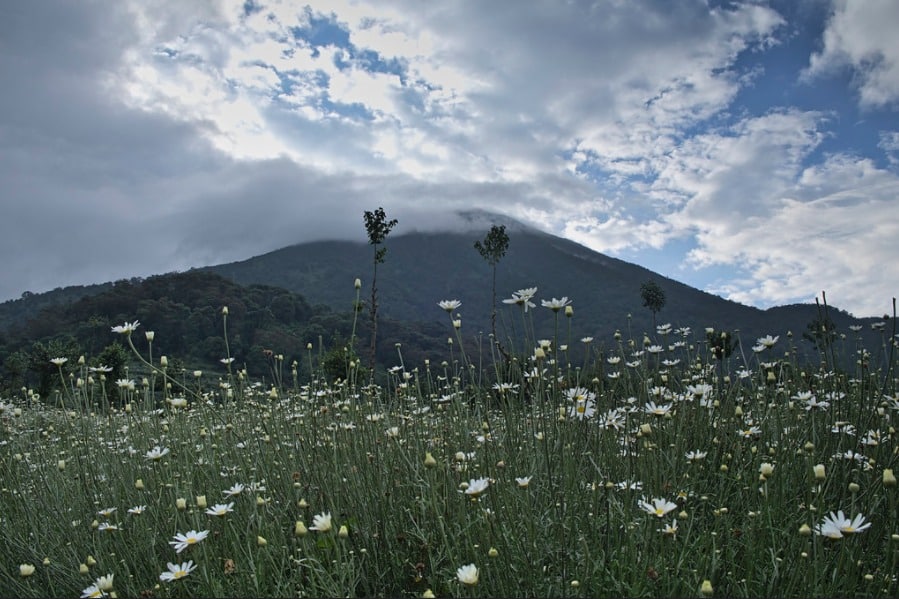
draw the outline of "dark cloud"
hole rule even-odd
[[[381,206],[401,221],[397,231],[470,226],[469,221],[446,215],[476,207],[501,212],[608,252],[664,247],[674,239],[685,264],[731,265],[741,278],[715,283],[732,297],[756,303],[806,298],[809,284],[844,291],[862,312],[868,309],[862,294],[883,293],[888,284],[865,280],[875,260],[853,265],[840,250],[827,264],[812,258],[822,238],[844,249],[859,245],[894,251],[895,235],[882,226],[844,228],[828,224],[828,214],[845,215],[845,197],[875,213],[895,198],[898,176],[841,147],[818,110],[774,104],[757,113],[731,113],[732,102],[748,84],[764,97],[766,47],[785,40],[791,25],[771,7],[747,1],[709,8],[706,2],[462,2],[425,4],[403,0],[373,4],[310,0],[308,10],[273,1],[265,10],[246,13],[241,2],[195,3],[178,0],[51,2],[0,2],[0,181],[2,192],[0,300],[71,284],[99,282],[245,258],[301,241],[329,238],[364,240],[361,212]],[[840,43],[818,30],[816,39],[827,40],[807,76],[808,86],[835,64],[864,69],[859,56],[883,43],[883,36],[861,39],[859,23],[887,11],[881,2],[866,13],[835,12],[831,30],[852,33]],[[867,70],[863,88],[890,95],[894,51],[886,49],[876,81]],[[883,126],[876,137],[884,153],[897,131]],[[316,42],[314,51],[290,32],[299,26]],[[829,136],[830,154],[818,157],[818,141]],[[791,237],[800,221],[816,234]],[[687,282],[703,287],[701,268]]]

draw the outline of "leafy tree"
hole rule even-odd
[[[61,383],[59,372],[60,368],[52,364],[50,360],[56,358],[66,358],[70,361],[62,367],[63,373],[71,367],[69,365],[75,363],[81,353],[81,348],[73,336],[61,336],[49,340],[46,344],[40,341],[33,343],[28,360],[28,370],[37,377],[38,392],[42,398],[48,399],[51,391]]]
[[[125,378],[125,368],[128,364],[131,358],[130,352],[119,342],[115,341],[104,348],[103,350],[95,359],[91,360],[93,366],[99,367],[101,366],[113,369],[109,373],[105,373],[106,381],[106,393],[115,395],[120,401],[122,397],[121,390],[113,383],[118,379]]]
[[[19,350],[9,355],[2,363],[3,376],[0,382],[1,387],[5,392],[10,393],[17,391],[25,384],[26,376],[28,369],[29,358],[27,352]]]
[[[643,306],[648,308],[652,312],[653,322],[653,327],[656,327],[656,315],[664,306],[666,302],[666,297],[664,292],[661,288],[655,281],[650,280],[645,282],[641,286],[641,296],[643,300]]]
[[[492,293],[491,316],[491,329],[494,340],[497,340],[496,331],[496,279],[497,265],[499,261],[505,254],[509,245],[509,238],[505,230],[505,225],[493,225],[490,229],[483,241],[475,241],[474,246],[481,256],[492,267]]]
[[[377,265],[384,262],[387,248],[379,247],[385,240],[391,231],[398,223],[397,219],[388,220],[384,208],[380,207],[373,211],[364,211],[364,222],[369,241],[373,248],[373,273],[371,289],[370,319],[372,329],[371,333],[370,356],[369,360],[372,376],[374,376],[377,328]]]

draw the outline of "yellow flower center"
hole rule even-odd
[[[175,572],[174,573],[174,577],[175,579],[179,579],[185,576],[186,576],[187,572],[183,570],[179,570]]]

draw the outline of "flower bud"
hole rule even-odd
[[[338,537],[346,539],[349,535],[348,529],[346,525],[341,525],[338,532]]]
[[[804,536],[805,537],[810,536],[812,532],[810,527],[806,524],[802,524],[800,528],[799,527],[799,532],[800,536]]]
[[[294,535],[298,537],[304,536],[309,532],[303,521],[296,521],[294,531]]]
[[[895,487],[897,483],[895,476],[892,469],[884,469],[883,474],[882,482],[885,487]]]
[[[710,580],[706,579],[702,581],[700,592],[703,597],[711,597],[714,593],[714,591]]]
[[[35,571],[35,566],[28,564],[21,564],[19,567],[19,572],[21,577],[25,578],[31,576]]]
[[[187,509],[186,499],[184,498],[177,498],[176,501],[176,507],[179,511],[183,511]]]
[[[358,290],[359,289],[361,288],[362,284],[360,279],[358,278],[357,277],[354,281],[354,288]]]
[[[257,545],[260,547],[264,547],[267,545],[267,541],[264,537],[260,536],[257,536]]]
[[[207,500],[205,495],[198,495],[200,496],[196,496],[196,506],[200,509],[206,509],[208,505]]]
[[[425,467],[429,468],[433,468],[437,465],[437,461],[430,452],[426,452],[426,457],[425,455],[424,463]]]
[[[815,480],[822,481],[826,479],[826,473],[824,464],[818,464],[813,467],[813,471]]]
[[[139,490],[143,490],[144,489],[144,485],[143,481],[140,478],[136,480],[134,485],[135,489]]]

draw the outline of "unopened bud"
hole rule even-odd
[[[437,461],[430,452],[426,452],[426,457],[425,455],[424,463],[425,467],[429,468],[433,468],[437,465]]]
[[[822,481],[826,479],[826,473],[824,464],[818,464],[813,467],[813,471],[815,480]]]
[[[309,532],[303,521],[296,521],[294,531],[294,535],[300,537],[304,536]]]

